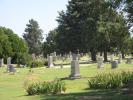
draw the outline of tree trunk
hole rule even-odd
[[[122,57],[124,60],[125,56],[124,52],[122,52],[122,53]]]
[[[92,61],[96,61],[96,53],[93,49],[93,51],[91,51],[91,57]]]
[[[100,56],[102,56],[102,52],[100,52]]]
[[[104,61],[107,62],[108,60],[107,56],[107,52],[105,50],[104,53]]]

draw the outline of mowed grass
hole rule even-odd
[[[24,83],[28,77],[28,79],[30,78],[34,80],[41,81],[48,81],[53,80],[56,78],[65,78],[69,76],[70,74],[70,65],[68,65],[68,68],[62,68],[64,69],[58,68],[50,68],[48,69],[44,67],[38,68],[34,68],[33,70],[33,74],[29,74],[29,69],[27,68],[17,68],[17,73],[14,75],[10,75],[9,73],[5,73],[6,69],[6,67],[4,67],[0,68],[0,100],[132,100],[132,96],[131,95],[129,96],[120,94],[120,92],[116,90],[90,90],[88,87],[88,79],[93,77],[97,74],[103,72],[111,71],[111,65],[109,64],[105,64],[104,67],[106,67],[102,70],[97,69],[97,64],[95,63],[91,64],[81,64],[80,67],[80,72],[82,77],[81,79],[71,80],[67,80],[69,79],[64,80],[66,84],[67,89],[65,93],[60,95],[50,96],[52,95],[43,95],[27,96],[27,94],[25,90],[24,89]],[[119,68],[113,70],[133,70],[133,64],[125,64],[124,62],[121,64],[119,64]]]

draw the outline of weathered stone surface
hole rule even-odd
[[[73,58],[71,62],[71,73],[70,78],[76,78],[80,77],[80,73],[79,64],[78,58],[76,54],[73,54],[72,58]]]
[[[114,55],[113,53],[110,57],[110,62],[113,62],[114,60]]]
[[[8,57],[7,60],[7,65],[10,65],[11,63],[11,57]]]
[[[104,68],[104,64],[103,61],[104,59],[101,55],[99,58],[98,56],[97,63],[98,61],[98,66],[97,66],[99,69]]]
[[[118,63],[121,63],[122,61],[122,54],[119,54],[119,58]]]
[[[53,62],[53,56],[48,56],[48,68],[54,67]]]
[[[11,74],[11,72],[15,73],[16,71],[13,65],[9,64],[11,65],[8,65],[8,69],[10,70],[8,70]]]
[[[111,64],[111,68],[113,69],[118,67],[118,61],[112,61]]]

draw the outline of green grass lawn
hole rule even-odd
[[[67,89],[65,93],[64,94],[52,96],[44,95],[27,96],[27,95],[24,89],[24,83],[28,77],[28,79],[30,78],[39,81],[44,81],[44,80],[48,81],[53,80],[56,78],[64,78],[69,76],[70,74],[70,67],[61,69],[59,68],[52,68],[48,69],[44,67],[38,68],[34,68],[33,71],[34,71],[32,75],[30,74],[29,73],[29,69],[27,68],[17,68],[17,73],[14,75],[10,75],[9,73],[5,73],[6,69],[6,67],[0,68],[0,100],[132,100],[132,95],[122,95],[119,90],[92,90],[88,89],[88,79],[95,76],[98,73],[104,72],[111,71],[111,67],[110,64],[105,64],[104,69],[105,70],[98,70],[96,64],[84,64],[80,65],[80,70],[81,76],[84,78],[73,80],[64,80],[66,84]],[[127,64],[124,63],[120,64],[118,69],[113,69],[116,70],[133,70],[133,64]]]

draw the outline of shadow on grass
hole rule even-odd
[[[40,97],[41,99],[39,100],[133,100],[133,95],[131,95],[125,94],[127,95],[122,94],[120,90],[92,90],[89,92],[74,93],[63,94],[61,95],[53,95],[55,96],[48,95],[50,96],[42,95]]]

